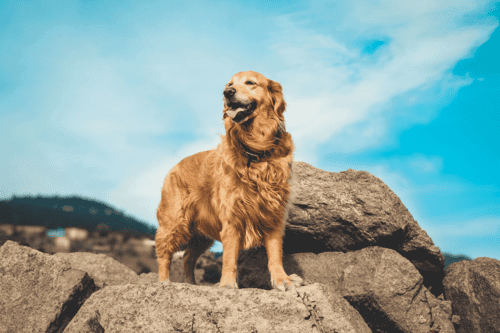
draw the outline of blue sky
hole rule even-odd
[[[77,195],[102,200],[154,226],[163,177],[180,159],[200,151],[215,148],[224,129],[221,118],[223,86],[238,71],[253,70],[281,83],[288,106],[285,117],[296,146],[295,158],[327,171],[366,170],[380,178],[398,195],[420,225],[443,251],[475,257],[485,256],[500,259],[500,119],[499,10],[493,1],[318,1],[249,2],[245,1],[133,2],[76,1],[26,2],[0,2],[0,200],[16,195]]]

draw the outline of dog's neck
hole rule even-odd
[[[243,152],[247,159],[247,167],[249,167],[251,162],[260,162],[262,158],[269,157],[273,151],[274,147],[269,150],[265,151],[257,152],[252,150],[247,146],[240,140],[238,138],[238,142],[243,150]],[[277,146],[281,140],[282,134],[285,130],[285,125],[283,121],[280,121],[278,128],[275,134],[274,145]]]

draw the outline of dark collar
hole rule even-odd
[[[239,140],[238,141],[239,143],[243,149],[244,156],[245,154],[247,158],[247,167],[249,167],[251,162],[260,162],[261,158],[269,157],[272,153],[274,149],[268,150],[269,151],[256,152],[252,150],[247,146],[244,144]],[[280,122],[278,126],[278,129],[275,134],[274,145],[278,145],[282,136],[282,133],[286,130],[285,127],[284,122]]]

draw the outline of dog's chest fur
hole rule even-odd
[[[198,176],[205,180],[201,182],[203,188],[193,191],[186,202],[186,212],[192,211],[195,216],[194,220],[199,232],[216,239],[223,225],[230,223],[238,229],[243,237],[242,244],[244,249],[261,245],[266,232],[279,229],[284,232],[284,227],[292,201],[292,185],[295,173],[292,154],[271,159],[265,162],[251,163],[250,167],[246,167],[246,161],[241,152],[233,150],[223,151],[228,148],[223,141],[218,148],[210,152],[206,162],[200,166]]]
[[[224,169],[226,175],[239,182],[237,189],[231,190],[221,187],[221,197],[227,197],[226,208],[232,219],[240,223],[240,228],[244,230],[243,249],[260,246],[265,233],[272,230],[281,229],[283,233],[285,225],[292,202],[292,185],[294,180],[293,163],[292,156],[290,155],[267,162],[251,163],[250,167],[239,170],[232,169],[227,164]]]

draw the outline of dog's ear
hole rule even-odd
[[[283,98],[282,89],[282,87],[280,83],[270,80],[269,79],[268,89],[271,96],[273,106],[276,114],[281,121],[284,121],[283,113],[284,113],[286,106],[286,104]]]

